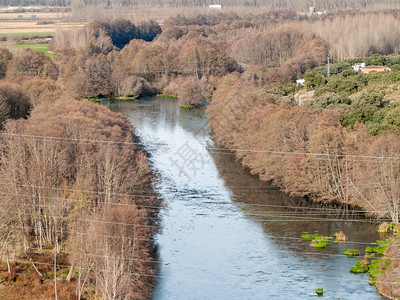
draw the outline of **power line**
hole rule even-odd
[[[336,157],[336,154],[326,154],[332,158],[318,157],[307,157],[305,154],[304,157],[298,156],[291,156],[288,154],[272,155],[272,154],[267,156],[268,159],[271,158],[292,159],[297,159],[301,160],[305,159],[310,160],[323,161],[343,163],[343,160]],[[393,159],[389,157],[387,157],[383,159],[373,159],[369,158],[365,159],[347,159],[347,157],[345,161],[350,162],[361,162],[382,163],[384,159]],[[212,150],[214,154],[223,155],[237,155],[237,153],[231,152],[217,152],[214,150]],[[400,164],[400,161],[395,161],[390,163],[396,164]],[[255,150],[254,152],[251,153],[255,153]]]
[[[219,267],[210,265],[186,264],[176,263],[164,261],[154,260],[149,260],[137,258],[133,258],[124,256],[116,255],[99,254],[89,253],[85,253],[70,251],[61,250],[60,254],[67,254],[87,256],[91,257],[106,258],[118,259],[122,258],[123,260],[130,261],[146,262],[155,264],[168,265],[172,265],[172,264],[180,266],[202,268],[206,267],[208,268],[222,270],[230,270],[229,268],[223,267]],[[344,254],[338,254],[315,252],[300,252],[302,255],[315,257],[316,255],[320,256],[331,257],[349,257]],[[291,253],[291,251],[289,250],[273,249],[267,251],[270,253]],[[36,250],[40,251],[47,249],[35,248],[29,248],[29,250]],[[400,258],[393,258],[392,261],[400,261]],[[385,259],[382,257],[377,257],[380,259]],[[371,246],[371,243],[365,243]]]
[[[45,216],[50,218],[66,220],[71,220],[89,222],[100,223],[105,224],[122,225],[136,227],[152,228],[159,229],[159,226],[155,225],[146,225],[133,223],[115,222],[100,220],[94,219],[90,219],[78,218],[70,216],[66,216],[48,215],[46,214]],[[32,216],[32,214],[30,213],[18,212],[1,209],[0,210],[0,211],[8,213],[13,213],[21,215],[25,215]]]
[[[77,192],[92,194],[109,195],[123,197],[135,197],[142,198],[155,199],[157,195],[155,194],[154,196],[138,194],[117,193],[109,193],[100,191],[86,190],[72,189],[70,188],[50,187],[35,185],[29,185],[17,183],[0,183],[0,185],[8,185],[20,187],[33,188],[46,189],[62,191]]]
[[[336,212],[324,212],[326,211],[318,212],[314,212],[292,211],[262,211],[262,213],[249,213],[249,211],[245,211],[241,212],[246,216],[257,217],[268,217],[272,216],[287,217],[299,217],[322,216],[336,216],[343,215],[361,217],[365,216],[364,212],[355,213],[351,213],[344,211],[339,210]],[[68,205],[66,204],[63,206],[58,203],[54,204],[44,203],[23,203],[17,205],[30,208],[36,207],[45,209],[54,207],[64,210],[68,210]],[[110,204],[104,203],[97,205],[92,202],[93,206],[91,208],[102,208],[104,204],[104,206],[108,206]],[[217,217],[233,216],[237,214],[227,214],[217,215]],[[147,216],[147,219],[154,219],[151,216]],[[365,220],[368,222],[372,222],[372,218],[371,220]],[[110,203],[114,204],[118,205],[118,203]],[[135,207],[135,204],[130,206]],[[88,208],[90,207],[82,207],[84,208]],[[159,210],[157,207],[157,213]],[[158,220],[158,217],[154,218]]]
[[[96,204],[94,200],[90,201],[84,200],[65,197],[52,197],[41,195],[31,195],[27,194],[11,193],[1,193],[0,191],[0,195],[6,195],[20,197],[36,198],[40,198],[52,200],[60,200],[68,202],[87,203],[95,205]],[[110,206],[112,205],[126,207],[131,207],[144,208],[158,210],[166,207],[162,206],[153,206],[136,204],[116,203],[118,202],[107,203],[99,201],[97,201],[98,202],[97,204]],[[136,194],[131,196],[136,197]],[[2,184],[1,182],[0,185]]]
[[[359,219],[343,219],[335,218],[311,217],[315,215],[304,215],[300,213],[296,214],[292,214],[278,213],[276,215],[267,213],[265,214],[248,214],[244,213],[245,216],[256,217],[260,217],[260,219],[256,219],[254,220],[260,223],[275,222],[284,222],[291,221],[289,222],[304,221],[321,221],[350,222],[371,223],[371,220]],[[21,206],[30,208],[34,207],[39,208],[46,208],[50,206],[47,204],[18,204]],[[68,219],[72,216],[68,215],[48,215],[41,210],[41,216],[46,216],[56,218]],[[221,217],[236,216],[233,214],[224,214],[220,215],[215,215],[215,217]],[[133,223],[119,223],[119,225],[136,225]],[[383,219],[382,217],[381,221],[391,221],[391,219]],[[154,219],[148,215],[146,218],[149,220]],[[8,211],[0,209],[0,211],[9,212],[13,212],[15,211]],[[266,217],[273,217],[273,219],[263,219]],[[159,219],[158,217],[154,218],[158,221]],[[334,216],[339,214],[330,214]],[[53,205],[53,207],[57,207],[57,205]],[[15,213],[20,214],[20,212],[16,212]],[[92,220],[85,220],[89,222]],[[84,221],[83,219],[77,219]],[[103,223],[99,221],[95,222]],[[31,213],[27,215],[32,215]],[[106,223],[111,223],[110,221]],[[28,213],[21,213],[26,214]]]
[[[236,154],[232,151],[239,152],[261,153],[282,154],[280,155],[308,156],[321,156],[331,158],[357,158],[373,160],[392,159],[396,160],[400,160],[400,157],[388,156],[375,156],[357,155],[353,155],[334,153],[301,152],[289,151],[280,151],[257,149],[226,148],[218,147],[208,147],[208,149],[216,151],[231,152],[227,154]],[[130,145],[128,146],[134,145],[143,146],[143,143],[116,141],[103,140],[93,139],[69,138],[65,138],[53,136],[42,136],[36,135],[18,134],[12,133],[0,132],[0,135],[5,136],[17,137],[31,139],[41,139],[51,141],[61,141],[70,142],[74,144],[79,142],[90,143],[107,144]],[[169,144],[163,143],[152,143],[152,145],[158,145],[166,146]]]
[[[81,236],[81,235],[85,236],[98,237],[111,238],[131,240],[137,240],[142,241],[155,242],[159,240],[155,238],[142,238],[132,237],[120,235],[111,235],[103,234],[91,231],[87,232],[82,232],[77,230],[73,230],[53,229],[50,228],[45,230],[57,234],[68,234],[72,236],[76,235],[77,236]],[[263,238],[264,237],[277,240],[289,240],[306,242],[308,243],[309,241],[300,237],[282,236],[269,235],[263,234]],[[338,244],[348,245],[346,244],[359,245],[370,245],[374,243],[346,240]],[[12,228],[27,229],[27,226],[22,225],[4,224],[0,226],[1,227]]]
[[[300,206],[283,205],[265,204],[254,204],[242,202],[206,202],[204,203],[219,205],[246,206],[279,208],[296,209],[309,210],[330,211],[334,212],[338,211],[338,208],[308,207]],[[55,190],[68,191],[88,193],[95,194],[102,194],[123,197],[130,196],[135,197],[155,199],[156,197],[149,196],[137,194],[106,193],[97,191],[85,190],[80,190],[65,188],[58,188],[42,186],[30,185],[16,184],[19,187],[35,188]],[[166,206],[158,206],[134,204],[112,203],[107,203],[108,205],[127,206],[133,206],[145,208],[158,209],[162,209]],[[46,199],[63,200],[75,202],[89,203],[93,203],[92,201],[88,201],[84,200],[59,197],[55,197],[39,196]],[[381,210],[356,210],[346,209],[346,212],[351,213],[384,213],[387,211]],[[32,197],[33,196],[28,194],[10,193],[0,193],[0,194],[9,195],[28,197]],[[0,185],[6,185],[15,186],[14,183],[0,183]],[[177,200],[185,202],[188,200]],[[242,191],[250,192],[246,190]]]
[[[331,218],[333,219],[325,218],[318,218],[316,217],[312,218],[308,217],[294,216],[288,216],[288,218],[284,218],[283,216],[279,216],[279,218],[269,219],[267,220],[263,219],[262,221],[258,220],[257,222],[261,223],[280,222],[309,222],[313,221],[318,222],[327,222],[325,221],[352,223],[372,223],[368,220],[358,219],[339,219]],[[65,220],[70,220],[81,221],[90,223],[91,222],[97,223],[119,225],[137,227],[141,227],[159,229],[159,226],[155,225],[145,225],[133,223],[115,222],[94,219],[90,219],[78,218],[71,216],[62,216],[49,214],[45,214],[46,217],[51,218]],[[0,209],[0,211],[8,213],[15,213],[15,214],[32,216],[31,213],[11,211],[10,210]],[[391,221],[391,219],[383,219],[381,220]],[[29,205],[30,207],[36,205]]]
[[[359,214],[368,213],[384,213],[387,211],[373,210],[354,210],[342,208],[309,207],[299,206],[284,205],[262,204],[255,204],[240,202],[206,202],[207,204],[224,205],[231,205],[237,207],[242,205],[248,207],[250,206],[261,207],[284,208],[294,210],[294,209],[305,210],[313,210],[322,211],[326,213],[328,210],[329,214],[339,214],[343,211],[348,214],[361,213]],[[51,197],[39,195],[35,195],[15,193],[0,193],[0,195],[20,196],[25,197],[37,198],[41,198],[53,200],[60,200],[70,202],[87,203],[94,204],[93,201],[89,201],[65,197]],[[166,206],[157,206],[134,204],[117,203],[113,202],[114,203],[99,203],[101,204],[132,207],[138,207],[154,209],[162,209]],[[37,186],[25,185],[27,187],[32,187],[46,189],[51,189],[64,190],[64,188],[57,188],[41,186]],[[99,192],[94,191],[78,190],[71,190],[77,192],[88,192],[98,194],[96,193],[102,194]],[[133,197],[140,196],[142,195],[130,194],[122,194],[122,196],[131,196]],[[0,183],[0,185],[10,185],[15,186],[11,183]],[[121,196],[121,194],[110,193],[109,195],[113,195]],[[177,200],[185,202],[188,200]],[[65,190],[70,191],[69,189],[65,189]]]
[[[29,135],[27,134],[16,134],[12,133],[0,132],[0,135],[5,136],[17,137],[31,139],[40,139],[52,141],[69,141],[74,144],[78,143],[79,142],[89,143],[106,144],[111,144],[126,145],[133,146],[131,145],[140,146],[144,145],[141,143],[130,142],[120,141],[115,141],[105,140],[93,139],[71,138],[64,137],[48,136]],[[166,144],[158,144],[161,145],[168,145]]]
[[[209,149],[219,151],[243,152],[260,153],[267,153],[287,155],[292,155],[315,156],[320,156],[338,158],[336,157],[347,158],[347,157],[354,158],[361,158],[377,160],[387,159],[391,159],[400,160],[400,157],[384,156],[375,156],[355,155],[351,155],[335,153],[321,153],[305,152],[283,151],[264,150],[260,149],[261,150],[255,149],[247,149],[233,148],[233,149],[214,147],[209,147]]]
[[[122,235],[110,235],[93,232],[82,232],[74,230],[53,229],[49,228],[44,231],[52,232],[56,234],[68,234],[73,236],[75,235],[80,236],[80,235],[93,237],[118,238],[129,240],[147,241],[151,242],[155,242],[158,240],[156,239],[146,238],[126,237],[121,234]],[[16,225],[2,224],[4,225],[0,225],[0,229],[2,227],[12,228],[27,229],[27,226],[21,225]]]
[[[193,282],[198,282],[212,284],[218,283],[222,283],[225,285],[232,285],[225,281],[217,281],[213,280],[213,281],[193,279],[185,277],[180,278],[176,277],[167,276],[163,275],[147,274],[131,272],[127,271],[129,272],[124,272],[124,274],[134,275],[136,276],[143,277],[164,278],[168,278],[176,280],[188,281]],[[313,277],[319,278],[339,280],[343,280],[343,277],[328,276],[314,275],[300,274],[296,274],[296,276],[301,276],[307,278],[315,278]],[[16,262],[29,264],[34,263],[38,265],[54,266],[54,264],[47,263],[35,261],[13,260]],[[114,272],[111,270],[97,270],[97,272],[102,272],[107,273]],[[351,281],[359,281],[359,278],[346,278],[346,280]],[[69,265],[61,265],[57,264],[58,267],[67,268],[72,267]],[[392,283],[400,283],[400,281],[392,281],[386,280],[383,282]],[[93,269],[89,268],[77,268],[81,270],[93,271]],[[358,276],[353,276],[356,277]]]

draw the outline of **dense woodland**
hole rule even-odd
[[[323,19],[295,20],[288,19],[272,20],[257,16],[240,17],[236,14],[221,14],[199,15],[192,18],[186,17],[176,17],[165,21],[162,28],[155,22],[148,21],[134,24],[127,20],[117,20],[110,22],[94,22],[79,31],[66,31],[57,33],[51,45],[57,66],[58,84],[63,88],[75,92],[81,97],[112,97],[141,96],[162,92],[166,94],[177,94],[180,86],[183,94],[182,83],[188,79],[195,82],[205,99],[212,94],[218,79],[229,73],[239,72],[250,82],[259,87],[264,87],[272,83],[292,82],[301,77],[308,70],[326,63],[328,53],[334,61],[367,57],[375,53],[390,54],[398,50],[400,44],[396,24],[400,23],[395,12],[382,12],[380,13],[358,13],[333,15]]]
[[[103,106],[80,99],[75,92],[61,89],[56,80],[60,73],[58,64],[41,52],[29,50],[14,54],[3,48],[0,52],[3,79],[0,83],[0,117],[2,128],[0,136],[1,216],[0,236],[1,246],[0,294],[7,299],[45,299],[54,298],[56,294],[59,299],[90,299],[94,297],[106,299],[137,299],[149,298],[155,281],[152,275],[156,270],[154,248],[152,238],[157,229],[157,214],[160,203],[152,189],[153,175],[145,154],[140,150],[133,129],[125,118]]]
[[[399,222],[399,103],[400,56],[396,53],[400,47],[397,11],[339,13],[320,18],[269,18],[219,13],[167,19],[162,25],[152,21],[133,23],[129,20],[95,21],[79,30],[57,32],[50,45],[53,59],[38,51],[21,49],[13,53],[4,48],[0,49],[0,118],[2,129],[0,133],[0,191],[4,196],[0,202],[2,223],[0,233],[2,265],[1,286],[11,297],[29,298],[36,294],[58,292],[60,299],[86,298],[121,299],[149,298],[154,282],[154,269],[151,238],[157,229],[157,208],[160,204],[151,189],[152,173],[145,156],[136,145],[133,130],[124,118],[97,104],[85,100],[122,97],[138,97],[159,94],[178,96],[181,105],[192,106],[210,103],[207,112],[218,147],[234,151],[240,161],[262,180],[273,183],[290,193],[322,202],[332,202],[361,207],[371,216]],[[353,72],[351,65],[362,61],[370,65],[388,65],[393,72],[366,75]],[[328,53],[332,60],[328,78],[326,62]],[[305,87],[294,84],[295,80],[304,77]],[[23,285],[27,282],[35,282],[34,287]]]

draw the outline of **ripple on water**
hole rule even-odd
[[[298,239],[304,233],[318,232],[329,236],[342,229],[352,241],[372,241],[377,239],[371,224],[344,223],[340,221],[306,222],[284,219],[283,215],[294,210],[282,210],[279,206],[297,206],[299,201],[265,185],[246,172],[232,156],[207,150],[207,144],[211,142],[208,133],[198,134],[206,120],[201,110],[194,112],[180,110],[175,100],[153,99],[152,100],[112,105],[111,109],[124,113],[131,121],[149,154],[152,165],[157,171],[158,179],[155,184],[158,192],[166,199],[167,207],[162,213],[163,231],[156,237],[160,248],[160,279],[154,294],[154,299],[305,299],[316,296],[315,288],[323,287],[327,292],[322,299],[381,299],[375,288],[368,285],[367,276],[356,276],[349,273],[348,268],[354,261],[338,256],[328,256],[341,254],[346,246],[331,245],[321,253],[310,247],[308,242]],[[207,158],[203,168],[197,172],[190,182],[172,166],[170,159],[186,141],[201,155]]]

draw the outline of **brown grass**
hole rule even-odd
[[[38,21],[32,21],[0,21],[0,34],[34,33],[39,32],[54,32],[59,29],[70,29],[82,27],[86,24],[83,22],[75,22],[73,23],[57,22],[53,24],[37,25]]]
[[[379,224],[378,228],[378,232],[383,233],[388,232],[390,228],[390,227],[389,223],[385,222],[384,222],[380,224]]]
[[[338,242],[342,241],[346,241],[347,239],[347,238],[346,234],[342,231],[341,231],[337,233],[336,234],[336,239]]]

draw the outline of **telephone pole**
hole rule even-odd
[[[327,59],[328,63],[327,72],[327,77],[330,77],[330,58],[329,53]]]

